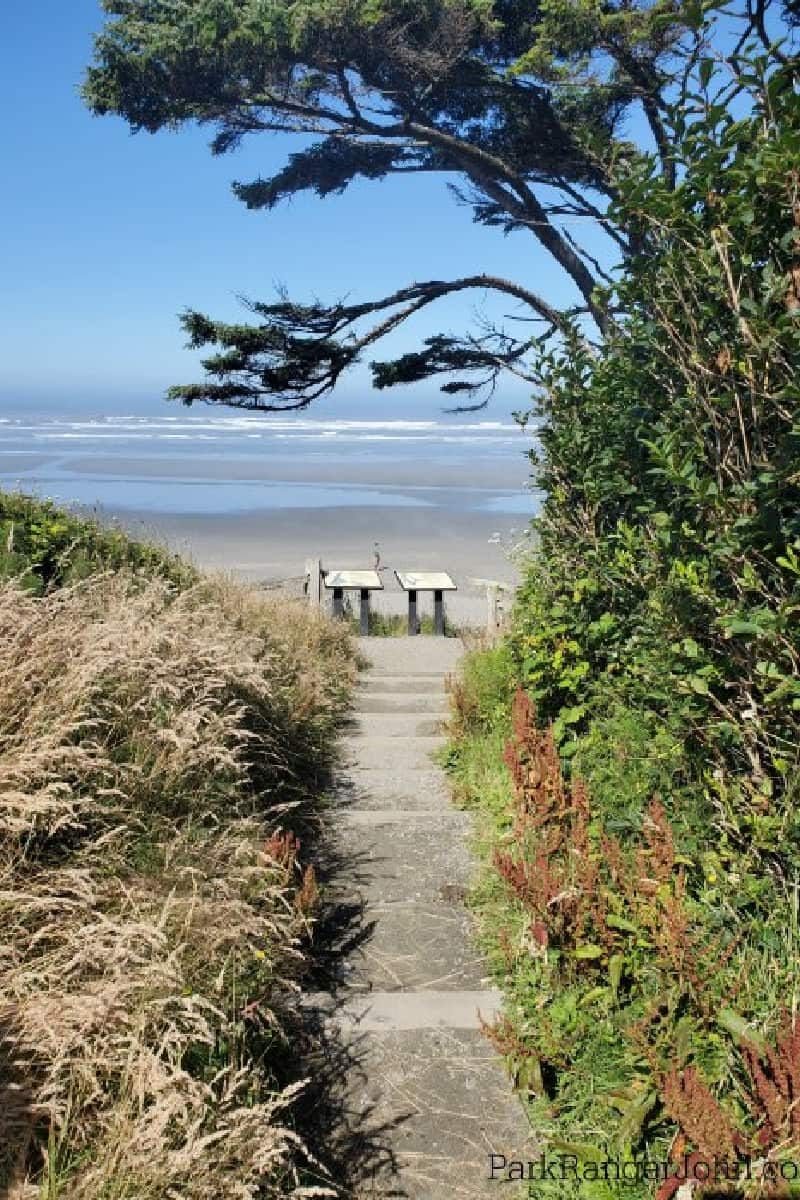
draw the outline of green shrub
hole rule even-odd
[[[408,617],[404,614],[392,614],[379,612],[372,610],[369,615],[369,635],[381,637],[404,637],[408,635]],[[418,635],[431,636],[435,634],[434,616],[424,614],[418,618]],[[351,632],[357,636],[360,632],[360,616],[351,610],[348,614],[347,600],[345,610],[348,617]],[[445,622],[445,637],[460,637],[458,628],[446,617]]]
[[[584,734],[574,742],[575,749],[570,761],[572,773],[586,782],[597,806],[607,815],[609,828],[641,828],[641,815],[655,794],[663,799],[669,811],[681,819],[683,802],[691,803],[691,795],[683,793],[684,749],[680,730],[669,726],[651,711],[633,710],[617,706],[607,714],[598,714],[591,719]]]
[[[178,586],[190,585],[199,575],[189,563],[161,547],[134,539],[120,529],[103,526],[99,521],[64,510],[51,502],[20,494],[0,491],[0,579],[17,579],[27,590],[38,592],[85,578],[100,569],[128,569],[162,577]]]
[[[800,737],[800,681],[796,612],[800,603],[800,496],[797,478],[797,362],[800,355],[800,300],[792,300],[800,248],[797,163],[800,123],[791,76],[756,61],[748,78],[755,114],[737,121],[724,109],[700,105],[692,124],[678,113],[675,132],[684,174],[676,190],[643,172],[621,182],[620,204],[638,213],[643,251],[626,272],[615,297],[627,317],[599,357],[579,339],[550,355],[543,369],[538,484],[547,495],[537,527],[540,550],[520,593],[511,643],[519,673],[545,720],[552,719],[563,752],[609,704],[656,714],[682,731],[686,768],[713,804],[725,809],[728,832],[740,847],[755,842],[765,854],[783,837],[790,871],[800,868],[793,806],[782,802],[797,772]],[[758,815],[768,805],[773,817]]]
[[[688,92],[671,114],[679,185],[633,165],[619,183],[620,226],[636,228],[639,248],[612,294],[621,322],[600,351],[586,345],[580,330],[543,358],[537,409],[541,450],[533,465],[546,501],[535,524],[537,547],[520,590],[506,647],[469,661],[454,694],[454,744],[448,757],[458,793],[479,812],[487,875],[475,899],[508,1008],[492,1034],[553,1145],[576,1144],[589,1160],[604,1146],[619,1155],[711,1154],[738,1151],[775,1163],[800,1156],[800,1030],[793,1017],[798,986],[797,882],[800,877],[800,488],[797,471],[800,328],[800,119],[794,68],[753,54],[736,62],[741,101],[736,118],[725,102],[725,74],[699,52]],[[615,1192],[602,1182],[576,1191],[598,1200]],[[739,1182],[737,1196],[756,1194],[756,1180]],[[513,714],[507,701],[514,684],[522,686]],[[629,1195],[653,1195],[657,1187],[643,1184]]]
[[[450,683],[453,713],[457,728],[466,732],[489,731],[498,727],[507,728],[515,688],[513,662],[509,647],[505,644],[500,644],[490,649],[471,652],[464,657],[460,666],[459,678]]]

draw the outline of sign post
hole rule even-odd
[[[361,636],[369,636],[370,592],[384,589],[382,581],[377,571],[352,570],[354,571],[327,571],[324,577],[325,587],[333,591],[333,615],[340,618],[344,615],[344,591],[349,590],[357,590],[360,594],[360,616],[359,631]]]
[[[418,591],[432,591],[434,595],[434,628],[437,636],[444,636],[445,630],[444,591],[454,591],[458,588],[446,572],[424,572],[394,571],[398,582],[408,595],[408,634],[413,637],[419,633],[418,610]]]

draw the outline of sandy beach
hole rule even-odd
[[[519,575],[509,553],[524,540],[524,521],[451,511],[437,513],[436,523],[427,509],[413,509],[347,507],[327,509],[296,509],[229,514],[119,513],[114,518],[132,534],[161,542],[205,568],[229,571],[238,578],[272,587],[279,586],[296,595],[301,590],[305,560],[320,557],[324,569],[367,569],[373,567],[375,542],[379,545],[384,593],[374,598],[373,607],[379,612],[398,613],[405,611],[406,600],[394,577],[394,570],[447,570],[458,587],[458,592],[447,597],[447,610],[455,622],[481,625],[486,613],[485,589],[475,579],[494,579],[514,585]],[[421,596],[421,612],[429,611],[430,596]]]
[[[92,415],[67,418],[16,416],[0,421],[0,484],[79,506],[140,536],[167,546],[205,568],[224,570],[243,580],[299,593],[307,559],[319,558],[327,570],[372,568],[378,543],[385,591],[374,599],[376,611],[403,612],[407,601],[395,581],[394,570],[443,570],[450,574],[459,590],[448,598],[449,616],[458,623],[482,624],[486,615],[486,589],[475,580],[497,580],[513,586],[518,575],[510,556],[536,511],[537,497],[526,489],[528,444],[510,421],[327,419],[263,419],[213,414]],[[422,597],[422,613],[430,606],[430,597]]]

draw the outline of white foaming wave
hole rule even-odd
[[[508,421],[486,420],[466,422],[439,421],[432,419],[375,419],[290,417],[264,414],[240,416],[160,416],[127,414],[78,419],[46,416],[34,421],[35,425],[69,426],[74,428],[87,427],[131,425],[157,428],[166,424],[182,423],[192,427],[206,425],[212,427],[251,428],[256,425],[266,428],[284,427],[335,428],[400,428],[424,430],[446,427],[453,428],[514,428],[513,423]],[[0,421],[28,424],[29,418],[4,418]]]
[[[109,441],[120,440],[114,435],[110,434],[64,431],[66,432],[44,432],[33,430],[33,440],[39,441],[54,440]],[[130,432],[124,437],[126,441],[136,440],[140,441],[155,440],[155,435],[144,432]]]
[[[454,444],[466,444],[477,441],[487,445],[519,439],[520,431],[514,422],[491,420],[469,422],[401,419],[393,420],[290,418],[275,416],[193,416],[189,415],[156,417],[127,414],[83,419],[52,418],[0,418],[12,438],[27,435],[35,440],[106,441],[170,440],[199,441],[234,440],[238,438],[310,441],[338,439],[344,442],[394,441],[399,442],[438,442]]]

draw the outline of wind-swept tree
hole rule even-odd
[[[576,318],[601,338],[613,317],[596,285],[609,282],[603,264],[630,253],[638,234],[611,217],[618,175],[644,159],[671,184],[676,174],[665,115],[673,89],[680,91],[684,57],[694,57],[704,29],[701,0],[333,0],[102,0],[109,19],[96,39],[95,58],[84,83],[84,97],[95,114],[118,113],[135,129],[153,132],[191,122],[213,127],[212,152],[222,155],[252,133],[304,134],[304,145],[274,177],[233,184],[235,193],[250,209],[268,209],[306,189],[322,197],[345,190],[354,179],[423,172],[440,174],[478,222],[517,235],[525,232],[567,275],[575,303],[565,311],[520,280],[473,271],[453,280],[414,281],[363,303],[299,303],[282,294],[273,303],[247,301],[254,322],[231,325],[189,310],[182,318],[192,346],[218,348],[205,362],[206,382],[170,389],[174,399],[210,401],[252,409],[301,408],[335,386],[337,379],[390,331],[446,294],[472,289],[490,289],[519,301],[524,318],[538,322],[535,343],[567,328]],[[466,393],[474,403],[504,368],[524,375],[532,341],[528,324],[524,336],[489,327],[458,338],[437,333],[416,352],[370,365],[377,388],[439,376],[445,393]],[[591,254],[567,228],[577,218],[587,219],[602,231],[613,254]],[[638,109],[648,134],[637,148],[625,135],[625,120]],[[763,0],[751,0],[758,8],[741,14],[746,30],[767,29]]]

